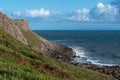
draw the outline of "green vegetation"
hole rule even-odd
[[[19,41],[15,39],[8,34],[2,29],[0,27],[0,80],[117,80],[111,76],[106,75],[95,71],[78,67],[65,63],[57,61],[41,53],[39,53],[33,50],[27,46],[23,44]]]
[[[26,38],[30,47],[32,47],[40,43],[40,40],[34,35],[35,34],[30,31],[31,30],[26,31],[21,29],[21,30],[23,34]]]

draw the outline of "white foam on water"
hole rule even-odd
[[[76,56],[83,57],[88,57],[86,56],[85,56],[85,52],[84,48],[80,47],[75,47],[77,48],[73,48],[74,53],[75,51]]]
[[[75,53],[75,56],[77,57],[75,57],[73,62],[82,63],[88,63],[97,65],[102,66],[116,66],[116,64],[113,64],[101,63],[100,60],[96,60],[86,54],[90,54],[90,52],[88,52],[85,48],[78,46],[69,46],[69,44],[63,42],[67,42],[67,40],[55,40],[50,42],[59,43],[60,42],[61,43],[62,41],[62,44],[66,45],[72,48]]]
[[[116,66],[116,64],[110,64],[104,63],[100,63],[100,60],[94,60],[92,59],[88,56],[86,54],[90,53],[88,52],[82,47],[71,47],[75,53],[76,56],[78,56],[74,58],[74,61],[80,63],[89,63],[101,66]]]
[[[101,66],[116,66],[118,64],[111,64],[103,63],[99,63],[99,60],[94,60],[88,59],[86,60],[92,63],[90,64],[93,64]]]
[[[73,46],[75,47],[71,47],[75,53],[75,56],[77,57],[75,57],[73,62],[82,63],[88,63],[86,61],[88,58],[89,57],[85,54],[87,53],[85,49],[83,47],[79,47]]]

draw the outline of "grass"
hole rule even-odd
[[[40,74],[40,72],[35,70],[35,69],[24,66],[17,63],[11,59],[6,58],[5,56],[1,56],[0,59],[0,80],[58,80],[60,79],[51,77],[51,75],[46,73],[46,74],[41,72]]]
[[[77,67],[73,65],[72,65],[62,62],[57,61],[41,53],[39,53],[35,51],[28,46],[23,44],[19,41],[15,39],[8,34],[2,29],[0,27],[0,80],[117,80],[111,76],[109,76],[105,74],[100,73],[95,71],[83,68]]]
[[[36,45],[40,43],[40,41],[36,36],[36,35],[32,33],[34,32],[29,31],[31,30],[26,31],[22,29],[21,30],[23,34],[26,38],[30,47],[34,47]]]

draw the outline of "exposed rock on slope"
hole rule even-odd
[[[13,20],[9,18],[5,15],[1,13],[0,14],[0,26],[4,28],[9,34],[17,39],[23,43],[30,46],[31,47],[37,51],[40,52],[44,53],[52,57],[62,61],[66,61],[69,62],[71,60],[73,53],[72,49],[67,47],[67,46],[58,45],[51,43],[45,39],[33,32],[29,29],[27,21],[23,20],[24,19],[17,20]]]
[[[29,30],[28,23],[28,22],[23,19],[17,19],[19,20],[15,20],[16,27],[17,25],[18,27],[24,29],[22,30],[28,31]]]
[[[9,34],[23,43],[27,45],[28,44],[26,39],[22,33],[17,26],[16,26],[14,21],[6,16],[5,14],[0,13],[0,27],[3,27]]]

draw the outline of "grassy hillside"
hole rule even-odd
[[[2,29],[0,27],[0,80],[117,80],[112,77],[95,71],[87,69],[77,67],[66,63],[60,62],[57,61],[41,53],[39,53],[33,50],[27,46],[23,44],[19,41],[13,38]]]
[[[23,34],[26,38],[30,47],[34,47],[36,45],[40,43],[40,41],[33,32],[29,30],[27,31],[26,31],[22,29],[21,30]]]

